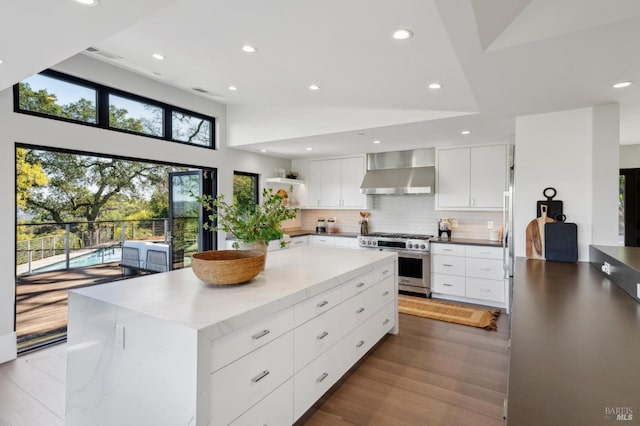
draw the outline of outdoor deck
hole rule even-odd
[[[91,286],[113,281],[123,279],[122,270],[118,262],[114,262],[99,265],[67,270],[61,270],[29,275],[21,275],[16,278],[16,330],[19,350],[25,347],[37,344],[41,341],[64,336],[67,325],[67,302],[69,289]]]

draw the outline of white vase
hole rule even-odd
[[[256,250],[261,251],[264,253],[265,257],[265,264],[266,266],[267,254],[268,250],[267,249],[267,243],[263,241],[256,241],[248,242],[238,241],[237,243],[238,245],[238,249],[243,250]]]

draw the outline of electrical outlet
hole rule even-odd
[[[491,230],[492,229],[494,229],[494,222],[492,221],[488,221],[487,224],[487,228]]]
[[[458,226],[458,221],[454,219],[452,220],[451,221],[451,227],[453,228],[457,228]]]
[[[125,326],[123,325],[116,325],[115,330],[115,343],[116,347],[117,347],[124,350],[125,348]]]
[[[611,266],[608,262],[604,262],[601,268],[603,272],[607,275],[611,275]]]

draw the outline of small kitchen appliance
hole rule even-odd
[[[326,223],[324,218],[318,218],[317,221],[316,228],[316,232],[319,233],[326,233],[327,231]]]
[[[450,240],[451,238],[451,228],[452,228],[450,219],[446,218],[440,218],[438,222],[438,239],[441,239],[443,234],[447,234],[447,239]]]
[[[431,293],[430,284],[430,252],[429,241],[434,235],[420,235],[396,233],[373,233],[368,235],[362,235],[358,236],[359,247],[367,249],[375,249],[385,251],[395,251],[398,255],[398,282],[400,293],[418,295],[424,297],[429,297]]]

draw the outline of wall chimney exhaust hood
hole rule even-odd
[[[435,190],[435,148],[367,154],[367,169],[359,191],[364,194],[394,194],[398,195],[405,194],[433,194]]]

